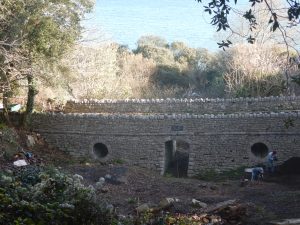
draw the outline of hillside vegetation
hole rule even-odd
[[[64,54],[62,59],[55,66],[51,67],[47,77],[37,77],[36,81],[37,95],[37,106],[39,110],[53,109],[53,105],[63,104],[67,99],[124,99],[128,98],[207,97],[212,98],[273,96],[293,94],[298,94],[298,88],[296,84],[290,82],[291,78],[297,74],[297,67],[290,63],[288,70],[288,78],[290,83],[287,82],[286,72],[286,55],[282,49],[273,45],[245,44],[237,44],[228,50],[212,53],[205,49],[196,49],[188,47],[185,43],[179,42],[168,43],[160,37],[147,36],[141,38],[138,42],[138,47],[132,51],[123,46],[116,44],[101,44],[96,47],[90,46],[78,45]],[[11,103],[15,101],[25,103],[25,90],[21,79],[12,90]],[[249,60],[249,55],[253,56]]]

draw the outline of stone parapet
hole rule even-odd
[[[32,114],[37,116],[41,115],[52,118],[56,117],[71,118],[95,118],[113,120],[121,119],[136,120],[166,120],[171,119],[175,120],[194,119],[202,119],[204,118],[209,119],[224,118],[228,119],[233,118],[267,118],[280,117],[284,118],[291,117],[300,117],[300,111],[293,111],[271,112],[249,112],[243,113],[245,112],[225,114],[224,113],[218,114],[196,114],[184,113],[180,114],[176,113],[168,114],[125,114],[117,113],[113,114],[91,113],[42,113]]]
[[[139,99],[117,100],[94,100],[72,101],[68,101],[65,106],[64,113],[119,113],[132,114],[136,113],[143,114],[162,114],[166,113],[169,114],[173,113],[218,114],[222,113],[227,114],[239,112],[268,112],[272,111],[275,112],[296,110],[300,110],[300,96],[277,97],[252,98],[207,99],[199,98],[193,99],[169,99],[171,98],[163,99]]]

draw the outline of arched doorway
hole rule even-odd
[[[165,162],[164,170],[164,174],[169,174],[175,177],[187,177],[188,173],[189,157],[190,144],[185,141],[181,140],[171,140],[166,142],[165,143],[165,157],[164,164]]]

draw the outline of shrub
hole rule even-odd
[[[44,171],[34,172],[35,176],[38,172],[38,179],[28,180],[28,173],[24,172],[16,176],[11,176],[4,174],[0,174],[0,218],[1,224],[27,224],[25,225],[38,224],[65,225],[72,224],[77,225],[110,224],[110,217],[100,205],[96,196],[93,186],[86,187],[81,183],[82,177],[78,175],[72,176],[67,175],[56,170],[48,170]]]

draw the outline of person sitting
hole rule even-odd
[[[252,169],[252,173],[251,180],[253,182],[257,182],[261,179],[263,178],[263,174],[264,172],[262,167],[256,167]]]

